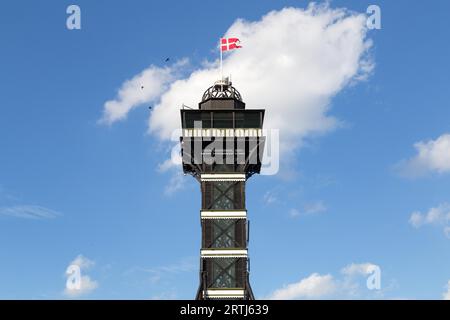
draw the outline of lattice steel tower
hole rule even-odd
[[[260,172],[262,155],[265,141],[262,131],[264,116],[264,109],[246,110],[240,94],[227,78],[217,82],[205,91],[198,109],[181,109],[182,133],[181,142],[184,173],[193,175],[200,183],[202,195],[202,205],[200,213],[202,233],[200,277],[200,285],[196,296],[197,300],[210,299],[254,299],[249,280],[249,260],[248,256],[249,224],[245,202],[245,183],[252,175]]]

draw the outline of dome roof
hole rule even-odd
[[[239,92],[232,86],[232,82],[227,78],[222,80],[216,81],[214,85],[208,88],[204,93],[202,98],[202,102],[211,99],[235,99],[242,102],[242,98]]]

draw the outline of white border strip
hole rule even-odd
[[[245,181],[246,179],[246,175],[244,174],[238,174],[231,173],[227,174],[201,174],[200,179],[201,177],[201,181]]]
[[[227,290],[221,289],[209,289],[203,291],[204,296],[208,297],[209,298],[244,298],[245,294],[245,293],[244,289],[231,289]]]
[[[201,257],[204,258],[220,258],[239,257],[247,257],[248,255],[248,250],[246,249],[201,249]]]
[[[201,219],[246,219],[247,217],[247,211],[213,211],[201,210]]]
[[[263,130],[258,128],[239,128],[235,129],[227,128],[222,129],[214,128],[207,129],[193,128],[183,129],[183,136],[186,137],[263,137]]]

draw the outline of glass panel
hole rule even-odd
[[[186,129],[187,128],[194,128],[194,121],[199,121],[201,120],[200,115],[200,113],[197,113],[185,112]]]
[[[213,115],[213,127],[216,128],[233,128],[233,114],[230,112],[215,112]]]
[[[214,192],[213,190],[214,198],[214,202],[212,208],[215,209],[230,210],[234,209],[234,182],[224,181],[219,181],[214,183]]]
[[[236,247],[235,242],[235,220],[219,219],[213,221],[213,240],[212,247],[217,248],[229,248]]]
[[[223,196],[216,200],[213,206],[213,209],[219,209],[232,210],[234,206],[232,200],[228,199],[230,198],[224,197]]]
[[[185,112],[186,129],[187,128],[194,128],[194,122],[197,121],[202,121],[202,128],[211,128],[211,112]]]
[[[245,258],[209,258],[205,260],[205,264],[207,275],[207,286],[210,288],[242,288],[244,285],[246,274],[247,266],[246,268],[247,263]]]
[[[244,116],[244,127],[247,128],[260,128],[260,114],[259,112],[255,113],[256,112],[253,112],[249,113],[245,113]]]
[[[211,113],[209,112],[202,112],[201,116],[202,122],[202,127],[205,128],[211,128]]]
[[[235,127],[238,128],[260,128],[261,126],[260,122],[261,112],[257,111],[258,112],[250,111],[241,111],[243,112],[236,111],[235,114]]]
[[[222,258],[218,259],[214,259],[213,264],[213,280],[212,287],[217,288],[231,288],[236,287],[236,259],[227,259]]]
[[[235,128],[244,128],[244,116],[243,112],[235,112]]]

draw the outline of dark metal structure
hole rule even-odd
[[[262,155],[265,141],[262,131],[264,116],[264,109],[246,110],[240,94],[228,79],[222,79],[206,90],[197,109],[181,109],[182,132],[181,141],[184,173],[193,175],[200,183],[202,195],[201,221],[202,233],[200,277],[200,285],[195,299],[254,299],[249,280],[249,260],[248,256],[249,224],[245,202],[245,183],[252,175],[260,172]]]

